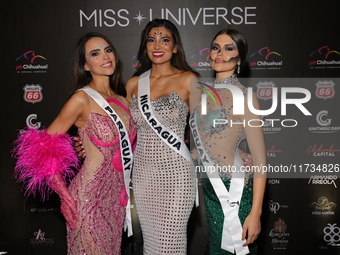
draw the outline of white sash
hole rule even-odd
[[[128,236],[131,236],[133,234],[132,229],[131,213],[130,202],[130,191],[129,187],[132,167],[133,157],[132,149],[127,130],[123,122],[118,115],[112,108],[109,104],[98,92],[87,86],[86,86],[78,90],[83,90],[110,116],[116,127],[118,131],[120,140],[120,144],[121,158],[124,170],[124,179],[125,187],[128,198],[128,202],[126,206],[126,215],[125,219],[124,228],[128,230]]]
[[[230,184],[229,193],[217,171],[206,172],[220,202],[224,215],[224,220],[222,234],[221,248],[232,253],[235,251],[237,255],[249,254],[249,250],[247,246],[243,247],[244,242],[242,239],[242,226],[238,216],[239,208],[244,186],[244,177],[245,173],[241,171],[232,174],[232,178]],[[205,167],[205,169],[217,169],[210,166],[216,166],[209,156],[204,147],[197,128],[197,124],[195,115],[198,108],[197,107],[190,117],[189,123],[192,131],[194,141],[200,158],[202,163]],[[242,161],[238,153],[235,153],[234,165],[239,171]]]
[[[142,115],[146,121],[155,132],[163,141],[165,143],[171,148],[191,163],[193,168],[193,164],[190,152],[183,140],[174,132],[165,126],[158,120],[154,114],[150,98],[150,79],[149,81],[150,70],[149,70],[142,74],[141,73],[138,83],[138,100],[139,108],[142,113]],[[196,184],[196,206],[200,205],[199,204],[197,184],[197,178],[195,178]]]

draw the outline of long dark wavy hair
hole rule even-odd
[[[171,65],[176,68],[182,71],[188,71],[192,72],[198,76],[200,75],[194,70],[190,67],[186,60],[184,49],[182,44],[180,35],[178,30],[174,24],[168,20],[164,19],[154,19],[148,23],[144,29],[141,34],[141,40],[139,50],[137,55],[138,65],[135,72],[133,76],[137,76],[152,68],[152,63],[148,56],[146,52],[146,48],[147,42],[151,29],[154,28],[163,27],[167,29],[171,32],[174,41],[174,45],[177,46],[177,53],[173,54],[171,61]]]
[[[241,73],[244,68],[246,64],[246,57],[248,50],[248,45],[246,40],[242,34],[238,31],[234,29],[222,29],[215,35],[211,43],[211,46],[215,40],[219,35],[226,34],[230,36],[232,40],[236,43],[239,53],[240,61],[241,59],[240,69]]]
[[[126,97],[126,92],[122,77],[122,71],[123,67],[120,59],[115,48],[109,38],[97,32],[88,32],[79,39],[74,56],[73,65],[73,73],[74,83],[73,87],[72,94],[77,90],[89,84],[92,80],[92,76],[90,72],[85,70],[84,67],[86,62],[86,58],[85,45],[89,40],[95,37],[99,37],[104,39],[112,48],[115,58],[115,68],[114,72],[110,77],[110,86],[113,91],[117,94]]]

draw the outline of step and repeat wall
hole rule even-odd
[[[114,44],[124,64],[124,80],[130,79],[137,62],[136,57],[142,29],[153,18],[169,19],[177,26],[182,37],[188,63],[201,74],[202,78],[212,78],[214,74],[209,65],[209,45],[214,35],[222,28],[234,28],[243,33],[249,44],[247,69],[243,76],[258,98],[263,109],[269,109],[275,99],[279,102],[273,113],[262,118],[267,152],[267,161],[272,171],[268,178],[262,218],[262,231],[258,240],[259,254],[330,254],[340,242],[340,198],[339,194],[340,132],[340,49],[338,1],[279,1],[175,0],[169,1],[157,0],[119,0],[32,1],[7,1],[3,3],[0,13],[2,37],[1,85],[0,102],[1,106],[0,201],[0,254],[66,254],[65,223],[60,211],[58,198],[53,194],[47,202],[41,202],[40,197],[24,197],[19,183],[13,178],[14,159],[10,156],[13,143],[19,130],[27,126],[37,128],[47,127],[56,116],[69,96],[72,85],[72,58],[76,43],[80,36],[89,31],[98,31],[108,36]],[[202,255],[206,252],[208,233],[205,217],[203,196],[201,196],[201,206],[193,210],[188,227],[188,254]],[[143,242],[136,212],[133,207],[134,237],[123,237],[123,254],[140,254]],[[291,103],[299,98],[306,101],[300,104]],[[304,88],[295,93],[293,88]],[[288,105],[282,104],[285,98]]]

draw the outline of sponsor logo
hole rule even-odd
[[[289,234],[287,231],[287,225],[280,217],[279,220],[275,222],[274,223],[273,229],[270,231],[269,236],[270,238],[271,236],[271,244],[273,248],[273,249],[284,250],[287,248],[289,242],[288,237],[289,239]]]
[[[324,241],[328,243],[326,244],[332,244],[339,243],[340,239],[340,229],[337,225],[337,223],[333,224],[328,223],[326,227],[323,229],[324,237]]]
[[[17,73],[46,73],[48,69],[48,64],[46,63],[47,59],[45,57],[41,55],[37,55],[34,51],[28,51],[16,58],[17,66],[16,64],[16,69]]]
[[[41,126],[41,122],[37,122],[36,120],[37,118],[37,114],[30,114],[26,119],[26,124],[27,126],[32,128],[39,129]]]
[[[205,71],[212,70],[212,68],[210,66],[209,58],[210,50],[209,48],[204,48],[200,50],[192,55],[189,61],[191,66],[192,67],[197,71]]]
[[[310,69],[321,69],[340,68],[340,52],[336,50],[332,50],[329,46],[323,46],[312,52],[309,56],[310,57],[309,61],[309,65]]]
[[[250,60],[250,66],[252,70],[277,70],[282,68],[283,62],[281,59],[282,55],[279,53],[275,51],[271,51],[269,47],[263,47],[251,54],[249,58]]]
[[[268,208],[271,212],[275,214],[282,208],[288,209],[288,205],[282,205],[278,203],[280,202],[276,202],[272,200],[269,200],[268,203]]]
[[[335,181],[337,180],[337,176],[335,175],[312,175],[309,180],[308,183],[308,184],[317,185],[334,185],[335,188],[337,188],[336,182]]]
[[[334,157],[336,152],[340,152],[340,149],[336,148],[334,144],[332,144],[328,147],[327,147],[322,144],[315,144],[313,145],[312,145],[307,148],[307,152],[308,154],[312,154],[315,157]]]
[[[43,232],[40,228],[39,230],[34,232],[34,238],[31,238],[30,243],[33,246],[53,246],[54,242],[54,238],[46,238],[45,236],[45,232]]]
[[[334,133],[339,131],[340,130],[340,126],[331,126],[332,120],[331,118],[328,118],[328,114],[329,114],[327,110],[321,110],[316,116],[316,121],[319,126],[309,127],[308,130],[313,133],[323,133],[321,134],[328,133]]]
[[[322,196],[316,201],[318,202],[314,202],[309,205],[315,209],[315,210],[312,211],[312,215],[322,215],[326,216],[330,215],[334,215],[334,213],[333,208],[337,206],[336,205],[334,202],[329,202],[328,198],[324,196]]]
[[[334,87],[335,85],[333,81],[318,81],[316,84],[316,90],[315,94],[317,98],[322,99],[329,99],[334,97],[335,93]]]
[[[273,83],[275,82],[270,81],[268,82],[266,81],[262,82],[262,81],[256,84],[257,90],[256,94],[258,99],[265,100],[272,99],[273,95],[273,88],[277,86]]]
[[[24,100],[27,102],[34,103],[32,104],[42,101],[43,97],[42,92],[42,87],[38,84],[34,85],[34,84],[29,85],[27,84],[23,87],[24,93]]]

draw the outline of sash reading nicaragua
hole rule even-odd
[[[151,104],[150,95],[150,82],[149,80],[150,70],[149,70],[142,74],[141,73],[138,83],[138,100],[139,108],[142,113],[142,115],[146,121],[159,137],[171,148],[191,163],[193,167],[192,159],[189,151],[186,145],[182,139],[174,132],[163,125],[156,117],[153,112],[153,109]],[[196,196],[195,203],[197,207],[199,205],[198,186],[198,181],[196,177],[195,179]]]
[[[222,207],[224,219],[222,234],[221,248],[232,253],[236,252],[236,255],[241,255],[248,254],[249,250],[247,246],[243,247],[244,241],[242,238],[242,226],[238,216],[239,208],[244,186],[244,172],[232,173],[232,178],[230,184],[229,192],[220,177],[217,171],[213,171],[215,164],[206,151],[204,147],[198,131],[196,117],[197,109],[200,107],[197,107],[191,116],[189,122],[196,147],[198,153],[202,163],[205,167],[205,169],[213,169],[209,173],[207,170],[207,174]],[[236,151],[234,161],[234,165],[238,169],[240,169],[242,160]],[[235,177],[236,173],[238,177]]]
[[[190,153],[186,145],[183,140],[179,137],[173,131],[162,125],[162,124],[154,115],[151,103],[150,96],[150,84],[149,79],[150,69],[148,71],[142,74],[139,79],[138,86],[138,104],[144,118],[151,127],[155,132],[167,145],[178,153],[190,162],[191,162],[191,158]]]
[[[125,219],[124,228],[128,230],[128,236],[132,236],[132,225],[131,218],[130,201],[130,197],[129,186],[131,174],[132,167],[133,157],[132,149],[127,130],[123,122],[118,115],[112,108],[104,98],[96,91],[89,87],[85,86],[81,90],[85,91],[111,118],[115,125],[118,131],[120,140],[120,144],[121,158],[123,166],[124,172],[124,180],[126,192],[128,196],[128,202],[126,206],[126,215]]]

